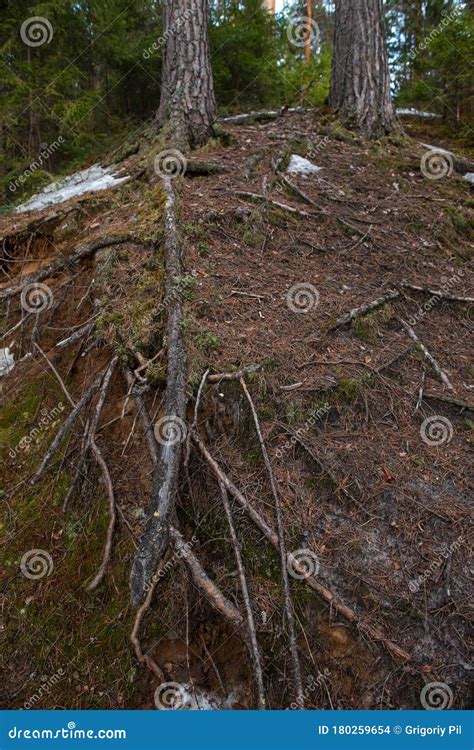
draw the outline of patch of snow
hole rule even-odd
[[[438,118],[442,116],[438,114],[431,112],[426,112],[420,111],[414,108],[399,108],[395,111],[398,115],[409,116],[415,116],[427,118]]]
[[[286,171],[291,174],[299,174],[305,177],[311,174],[319,172],[322,168],[317,166],[313,164],[308,160],[296,154],[292,154]]]
[[[13,369],[15,365],[14,359],[14,355],[10,353],[9,347],[5,348],[0,348],[0,378],[1,378],[9,374]]]
[[[471,184],[474,184],[474,173],[470,172],[471,173],[466,173],[463,178]]]
[[[41,209],[49,205],[61,203],[73,197],[88,192],[94,192],[117,186],[127,180],[130,176],[116,177],[114,174],[116,166],[103,167],[97,164],[72,175],[52,183],[46,187],[39,193],[34,195],[26,202],[16,207],[15,211],[19,213]]]
[[[422,146],[430,150],[436,151],[454,156],[453,152],[450,151],[441,147],[435,146],[429,144],[423,143],[421,143]]]
[[[183,684],[175,683],[165,683],[157,688],[155,695],[155,704],[158,710],[200,710],[204,711],[223,710],[230,710],[237,702],[237,696],[235,692],[231,692],[226,698],[219,697],[213,693],[187,683]],[[166,691],[161,690],[166,687]]]

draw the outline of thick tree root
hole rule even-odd
[[[175,507],[178,486],[185,426],[186,396],[186,357],[183,330],[183,316],[179,280],[181,276],[181,252],[178,238],[174,191],[170,177],[162,177],[163,187],[166,194],[165,217],[166,297],[169,303],[166,307],[167,313],[166,329],[167,367],[167,381],[165,399],[165,416],[161,422],[163,438],[161,442],[153,477],[151,496],[146,526],[133,565],[131,577],[131,589],[132,599],[136,604],[142,599],[148,582],[157,568],[168,542],[168,532]]]

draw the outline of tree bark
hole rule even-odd
[[[202,146],[212,133],[212,127],[216,117],[216,107],[214,95],[208,36],[208,9],[207,0],[165,0],[163,7],[165,44],[163,62],[161,97],[157,118],[157,126],[168,125],[174,144],[181,148]]]
[[[330,104],[339,114],[357,127],[361,134],[368,138],[379,137],[391,132],[396,127],[396,119],[391,99],[382,0],[336,0],[334,44],[330,98]]]

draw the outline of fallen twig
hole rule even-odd
[[[223,373],[213,374],[208,375],[207,380],[208,382],[213,383],[224,381],[240,380],[244,375],[258,371],[263,366],[260,364],[253,364],[243,368],[238,371],[234,372]]]
[[[399,286],[410,289],[418,292],[432,295],[444,300],[460,303],[467,303],[469,304],[474,303],[474,297],[462,296],[454,295],[448,292],[434,289],[424,286],[415,285],[407,282],[402,282]]]
[[[262,195],[244,191],[238,191],[237,195],[242,198],[253,201],[267,203],[275,207],[306,218],[311,218],[311,214],[284,203],[279,202]]]

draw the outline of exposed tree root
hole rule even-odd
[[[341,327],[349,323],[356,318],[364,315],[389,301],[397,298],[400,296],[400,292],[396,290],[389,290],[388,292],[375,300],[350,310],[342,315],[333,322],[325,329],[328,331]]]
[[[179,531],[172,526],[169,526],[169,533],[180,559],[188,568],[196,585],[202,592],[211,605],[235,628],[240,630],[243,624],[243,620],[242,616],[238,610],[222,593],[213,581],[209,578]]]
[[[360,630],[374,640],[382,643],[391,654],[405,662],[410,662],[414,659],[399,646],[386,637],[379,628],[363,621],[354,610],[339,600],[333,592],[310,575],[292,554],[288,552],[288,558],[291,562],[293,569],[299,572],[309,586],[328,603],[343,617],[352,623]],[[197,433],[193,432],[192,439],[198,448],[201,454],[210,467],[216,477],[226,488],[275,549],[279,550],[279,543],[278,536],[218,465]]]
[[[148,589],[145,599],[137,611],[130,637],[131,642],[134,648],[138,661],[147,666],[149,670],[155,674],[163,683],[164,677],[163,672],[153,659],[147,654],[143,653],[138,635],[141,623],[146,612],[150,606],[155,589],[159,580],[159,575],[162,565],[161,562],[159,568],[156,572]]]
[[[100,584],[104,578],[111,555],[113,537],[116,521],[116,509],[114,493],[112,482],[107,464],[100,450],[96,444],[94,438],[92,438],[90,444],[92,452],[102,472],[107,489],[109,501],[109,509],[110,517],[107,532],[102,561],[98,570],[93,580],[87,587],[88,592],[94,591]]]
[[[280,499],[271,464],[261,430],[257,413],[253,401],[243,378],[239,378],[239,381],[247,399],[251,410],[262,453],[269,477],[274,499],[275,518],[277,529],[285,607],[290,643],[290,650],[294,683],[295,683],[296,701],[300,707],[304,708],[304,694],[302,684],[301,671],[298,654],[294,610],[289,583],[287,555]]]
[[[197,176],[205,176],[223,173],[230,171],[227,167],[219,163],[206,161],[195,159],[187,159],[186,166],[186,175]]]
[[[400,286],[409,289],[422,293],[432,295],[444,300],[460,303],[467,303],[469,304],[474,303],[474,297],[460,296],[439,290],[434,289],[424,286],[415,285],[407,282],[402,282]]]
[[[247,616],[247,625],[248,631],[249,649],[253,664],[254,672],[258,695],[258,708],[262,710],[266,708],[266,701],[260,655],[256,634],[253,614],[244,567],[241,554],[239,543],[234,525],[226,488],[222,482],[219,482],[222,500],[229,528],[235,558],[240,580],[241,589]]]
[[[77,419],[84,408],[87,405],[98,390],[104,374],[102,372],[95,380],[68,416],[63,425],[58,432],[43,460],[40,466],[31,480],[32,485],[36,484],[39,480],[52,457],[59,448],[63,439]]]
[[[153,477],[151,496],[146,526],[133,565],[131,579],[131,590],[133,602],[137,603],[142,600],[146,585],[156,569],[168,542],[168,530],[175,507],[178,485],[182,451],[182,444],[186,404],[186,354],[182,327],[183,317],[179,280],[181,276],[181,253],[177,230],[175,199],[171,178],[163,176],[162,181],[166,196],[165,223],[166,285],[165,294],[170,303],[166,306],[167,316],[166,325],[167,375],[165,401],[165,416],[161,426],[164,438],[161,443]]]
[[[150,456],[154,465],[158,459],[158,446],[154,434],[152,422],[144,401],[143,400],[140,394],[134,387],[134,382],[132,374],[128,369],[124,369],[124,374],[129,390],[137,408],[141,421]]]
[[[409,336],[419,348],[438,376],[447,388],[452,391],[456,391],[455,390],[448,377],[431,354],[425,345],[423,344],[414,331],[402,318],[397,318]]]

